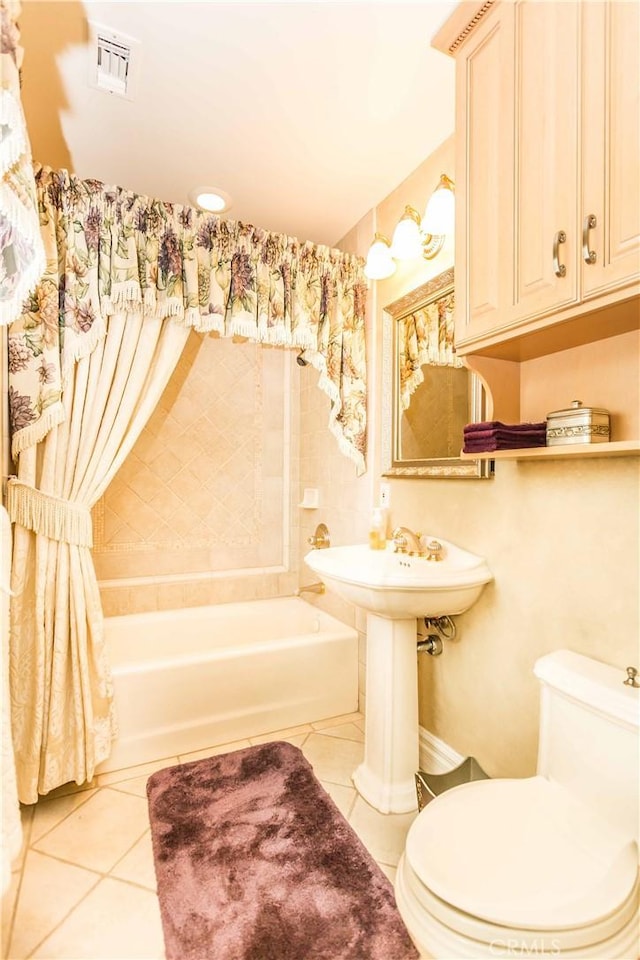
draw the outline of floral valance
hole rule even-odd
[[[365,314],[366,286],[361,259],[337,250],[273,233],[176,204],[166,203],[49,168],[36,168],[36,184],[47,265],[42,280],[24,305],[24,312],[9,332],[10,400],[14,456],[41,439],[63,416],[61,393],[75,361],[91,352],[106,331],[108,317],[122,311],[170,319],[199,331],[244,337],[263,343],[304,348],[306,357],[321,373],[319,384],[331,400],[330,427],[343,451],[364,471],[366,417]]]
[[[454,291],[438,299],[436,299],[398,321],[397,338],[401,406],[404,411],[409,407],[411,396],[424,379],[421,368],[423,364],[454,366],[459,367],[463,365],[461,360],[454,354]]]
[[[0,0],[0,325],[10,324],[21,312],[23,300],[33,289],[44,268],[45,259],[40,233],[30,147],[20,96],[20,68],[23,55],[17,23],[21,5],[15,0]]]

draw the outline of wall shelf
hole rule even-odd
[[[586,458],[602,458],[640,455],[640,440],[625,440],[605,443],[561,445],[552,447],[522,448],[511,450],[502,450],[479,453],[461,454],[461,460],[481,459],[486,460],[548,460]]]

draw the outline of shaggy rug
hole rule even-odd
[[[150,777],[147,787],[155,865],[167,960],[414,960],[418,957],[395,906],[393,888],[317,780],[300,750],[285,742],[273,742],[161,770]]]

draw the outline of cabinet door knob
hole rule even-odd
[[[559,245],[566,242],[566,235],[565,231],[561,230],[554,235],[553,250],[553,264],[555,275],[558,277],[564,277],[566,274],[566,265],[559,263]]]
[[[586,216],[583,222],[582,243],[582,253],[585,263],[590,264],[594,264],[597,259],[597,255],[595,251],[589,249],[589,231],[597,226],[597,220],[595,215],[591,214]]]

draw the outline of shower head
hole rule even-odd
[[[300,350],[296,359],[297,363],[302,367],[307,366],[309,362],[304,357],[304,350]]]

